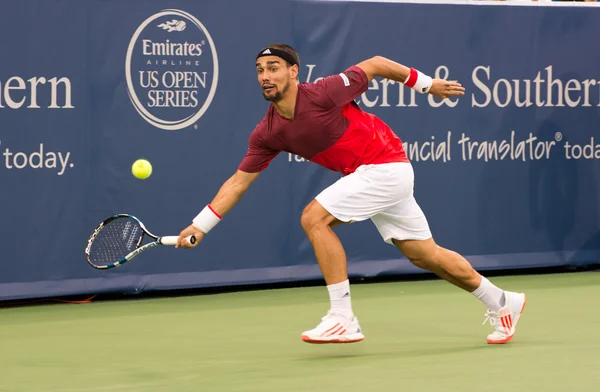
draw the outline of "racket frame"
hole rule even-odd
[[[151,233],[137,217],[129,214],[116,214],[104,220],[97,226],[89,237],[85,251],[86,260],[93,268],[105,270],[119,267],[132,259],[139,254],[149,249],[159,245],[175,245],[179,236],[171,236],[159,237]],[[90,254],[92,243],[105,225],[118,218],[131,218],[139,225],[143,232],[138,241],[134,250],[129,253],[124,257],[117,261],[106,265],[97,265],[90,261]],[[141,246],[142,243],[145,236],[151,237],[154,241]],[[193,238],[192,243],[194,243],[195,238]]]

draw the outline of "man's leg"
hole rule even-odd
[[[492,344],[505,343],[511,340],[522,312],[525,305],[525,295],[521,293],[506,292],[494,285],[488,280],[475,271],[467,260],[459,254],[439,246],[431,238],[426,240],[392,240],[394,244],[412,263],[421,268],[432,272],[449,282],[471,293],[483,302],[488,308],[487,316],[495,330],[493,334],[489,335],[487,341]]]
[[[332,227],[345,223],[333,217],[318,201],[314,200],[305,209],[301,218],[301,224],[312,245],[321,270],[326,282],[330,300],[330,310],[317,327],[311,330],[303,332],[301,336],[302,340],[309,343],[349,343],[361,341],[364,337],[352,309],[345,251],[339,239],[332,229]]]
[[[322,206],[316,200],[312,200],[304,210],[301,219],[301,224],[312,245],[322,273],[328,286],[348,280],[346,255],[343,247],[339,239],[332,229],[336,225],[344,223],[338,220],[334,217]]]
[[[350,304],[350,294],[347,271],[346,255],[339,240],[332,230],[332,226],[345,222],[359,222],[372,218],[412,194],[412,167],[407,163],[392,163],[388,164],[361,166],[353,173],[343,177],[320,193],[305,209],[301,221],[303,227],[314,248],[322,272],[327,283],[331,302],[330,312],[314,330],[303,332],[302,339],[313,343],[358,341],[364,338]],[[339,338],[330,334],[340,334],[344,335]],[[343,331],[350,331],[349,335]]]
[[[412,263],[421,268],[432,272],[451,283],[469,292],[475,291],[480,285],[482,280],[482,276],[474,270],[468,261],[458,253],[444,248],[437,245],[432,238],[424,240],[392,240],[394,244]],[[496,310],[500,309],[501,305],[499,301],[503,291],[497,288],[494,291],[498,298],[490,299],[488,307]]]
[[[332,229],[333,226],[353,221],[360,221],[368,219],[384,207],[380,206],[386,195],[377,200],[377,189],[374,189],[373,180],[369,178],[369,174],[374,172],[373,168],[362,168],[351,174],[341,178],[321,192],[304,210],[301,217],[301,224],[312,245],[322,273],[327,284],[331,302],[331,310],[341,314],[350,320],[354,317],[350,301],[350,292],[345,251],[339,239]]]

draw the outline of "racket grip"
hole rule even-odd
[[[173,246],[177,244],[178,236],[165,236],[160,238],[160,243],[164,245]],[[186,240],[192,244],[196,243],[196,239],[194,235],[192,235],[187,237],[186,236]]]

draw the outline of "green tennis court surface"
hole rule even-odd
[[[365,342],[347,345],[309,345],[298,339],[301,332],[314,326],[328,309],[328,299],[325,287],[318,287],[123,301],[101,301],[80,305],[62,304],[0,309],[0,390],[13,392],[136,391],[278,391],[461,391],[570,391],[600,391],[600,272],[582,273],[494,278],[493,282],[509,290],[524,290],[527,294],[527,305],[514,339],[508,345],[492,346],[486,344],[485,337],[491,330],[488,324],[482,327],[484,308],[475,298],[442,281],[402,282],[356,285],[352,287],[353,304],[366,336]]]

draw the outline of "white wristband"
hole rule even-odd
[[[207,205],[193,220],[193,224],[201,231],[206,234],[215,226],[220,222],[222,218],[219,214],[214,211],[210,205]]]
[[[432,78],[411,67],[409,75],[406,79],[404,83],[407,86],[422,94],[428,93],[432,85],[433,80]]]

